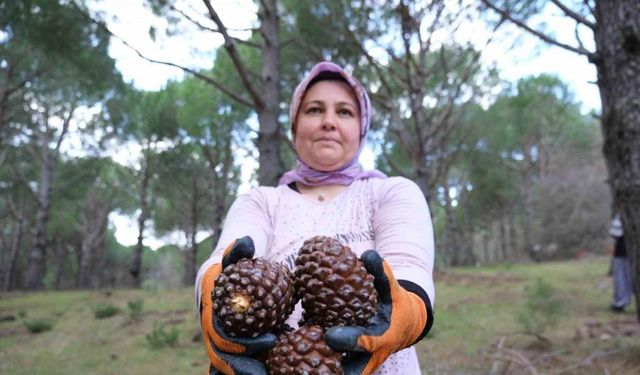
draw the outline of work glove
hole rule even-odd
[[[383,260],[375,250],[367,250],[360,258],[367,270],[375,278],[374,282],[378,295],[378,308],[377,313],[367,326],[349,326],[333,327],[327,330],[325,340],[335,350],[348,352],[342,362],[346,375],[363,375],[370,374],[378,368],[391,354],[412,345],[424,336],[430,328],[433,320],[430,305],[428,313],[424,300],[417,295],[408,291],[399,284],[387,262]]]
[[[275,345],[276,338],[274,334],[268,333],[252,338],[242,338],[230,336],[224,332],[222,325],[215,316],[213,309],[213,292],[217,276],[229,265],[237,263],[240,259],[253,257],[255,250],[253,242],[249,235],[233,241],[225,250],[221,263],[217,263],[210,266],[201,279],[200,310],[200,322],[205,344],[210,361],[209,374],[244,375],[256,375],[267,374],[266,368],[263,363],[251,356],[259,356]]]

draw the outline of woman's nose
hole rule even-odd
[[[322,119],[322,128],[325,130],[335,130],[336,126],[335,118],[333,114],[326,112]]]

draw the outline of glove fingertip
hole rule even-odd
[[[364,330],[363,327],[351,326],[341,326],[339,327],[333,327],[327,330],[325,334],[325,340],[329,346],[338,351],[359,351],[363,350],[358,343],[358,338],[362,335]]]
[[[252,258],[255,252],[255,248],[253,240],[250,236],[245,236],[240,238],[236,239],[231,250],[228,254],[223,257],[222,264],[224,268],[239,261],[241,259],[248,258]]]
[[[378,293],[379,302],[386,304],[391,304],[391,292],[389,278],[385,272],[384,261],[377,251],[373,250],[367,250],[362,254],[360,258],[368,272],[374,277],[374,285]]]
[[[251,237],[249,236],[244,236],[242,237],[237,239],[234,248],[238,249],[238,248],[255,250],[254,249],[254,243]]]
[[[384,271],[383,260],[377,251],[373,250],[367,250],[362,254],[360,258],[368,272],[376,277],[380,275],[384,275]]]

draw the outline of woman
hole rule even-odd
[[[318,235],[326,235],[338,239],[357,253],[375,278],[379,294],[379,322],[368,327],[336,327],[327,330],[326,341],[336,350],[359,353],[343,363],[347,374],[420,374],[416,352],[412,345],[426,335],[433,322],[432,305],[435,293],[432,278],[434,251],[432,224],[424,196],[416,184],[402,177],[388,177],[378,171],[363,171],[358,161],[369,127],[372,111],[367,93],[357,81],[332,62],[323,62],[316,65],[295,90],[290,107],[293,142],[298,157],[296,167],[284,175],[277,187],[259,187],[238,198],[229,210],[219,242],[210,259],[203,264],[196,279],[196,298],[201,314],[201,323],[212,368],[228,374],[251,373],[265,373],[263,364],[251,358],[248,354],[259,354],[272,346],[275,339],[270,333],[255,339],[232,339],[213,325],[210,296],[215,279],[224,266],[244,257],[258,256],[284,263],[292,269],[297,252],[305,239]],[[301,315],[299,304],[287,323],[295,328]],[[237,239],[248,235],[253,241],[253,246]]]

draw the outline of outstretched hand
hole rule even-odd
[[[346,375],[361,375],[370,374],[374,371],[393,353],[410,346],[423,336],[426,327],[431,325],[425,304],[422,299],[415,294],[404,289],[395,278],[389,265],[380,256],[375,250],[369,250],[362,254],[361,259],[369,273],[373,275],[375,279],[374,283],[378,294],[378,310],[376,315],[367,326],[353,326],[333,327],[327,330],[325,341],[335,350],[348,352],[343,362],[343,367]]]
[[[265,365],[251,356],[262,354],[275,345],[276,336],[270,333],[263,334],[254,338],[247,338],[233,337],[225,333],[213,310],[213,292],[217,276],[228,266],[236,263],[241,259],[254,257],[255,249],[251,237],[246,236],[236,240],[225,249],[222,262],[212,265],[206,272],[201,280],[200,311],[200,319],[202,332],[210,362],[210,374],[245,375],[256,375],[267,374]]]

